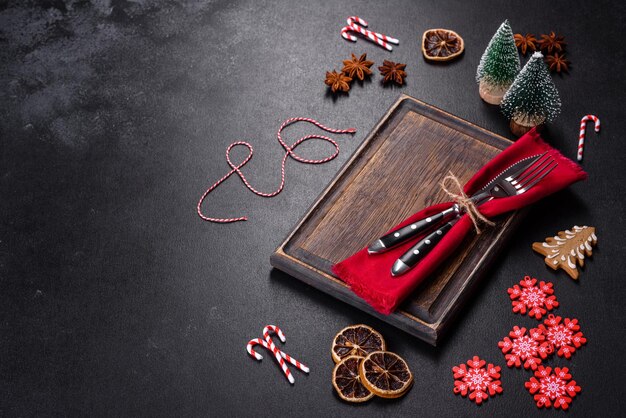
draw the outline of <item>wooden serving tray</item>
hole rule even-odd
[[[479,236],[471,232],[457,251],[428,279],[417,288],[392,315],[380,315],[332,273],[331,266],[363,248],[405,218],[426,206],[449,200],[438,184],[451,171],[464,183],[482,166],[509,145],[511,141],[404,94],[389,110],[302,219],[270,258],[271,265],[298,279],[432,344],[436,345],[453,318],[496,256],[499,248],[512,233],[521,216],[518,212],[502,217],[495,228],[489,228]]]

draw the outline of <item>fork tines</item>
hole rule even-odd
[[[509,182],[514,186],[517,191],[517,195],[523,193],[534,186],[559,165],[550,154],[544,153],[540,158]]]

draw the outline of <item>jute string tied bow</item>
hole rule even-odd
[[[458,179],[451,171],[448,176],[446,176],[440,184],[443,191],[447,193],[450,198],[459,206],[462,211],[468,214],[473,223],[477,234],[481,234],[482,231],[479,225],[484,224],[490,226],[495,226],[494,222],[490,220],[480,213],[475,203],[464,193],[463,188]],[[454,192],[447,187],[449,182],[455,190]]]

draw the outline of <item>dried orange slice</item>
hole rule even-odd
[[[366,356],[373,351],[385,350],[385,342],[382,335],[367,325],[360,324],[346,327],[337,333],[333,340],[331,350],[332,357],[334,362],[338,363],[344,358],[351,355]]]
[[[376,351],[368,355],[361,363],[359,369],[359,374],[361,382],[367,389],[376,395],[385,398],[396,398],[404,395],[412,385],[413,381],[413,376],[407,364],[401,357],[394,353],[385,351]]]
[[[333,386],[341,398],[346,401],[354,403],[364,402],[375,396],[361,383],[359,373],[359,366],[364,358],[360,356],[348,356],[336,365],[333,370],[332,381]]]
[[[422,40],[422,51],[425,58],[432,61],[446,61],[451,60],[462,54],[464,47],[464,41],[456,32],[446,29],[430,29],[424,32]]]

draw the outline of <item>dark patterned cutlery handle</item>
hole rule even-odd
[[[451,208],[413,223],[392,232],[382,237],[367,248],[370,254],[382,253],[395,246],[436,226],[450,214],[454,212],[453,208]]]
[[[446,223],[420,241],[395,262],[392,268],[392,276],[399,276],[412,268],[429,253],[458,220],[458,218]]]

